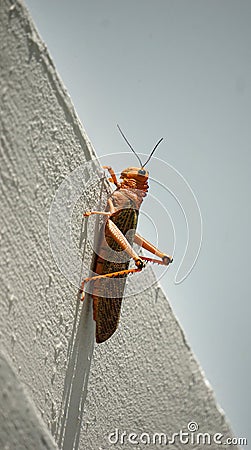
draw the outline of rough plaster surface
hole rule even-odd
[[[222,412],[217,406],[215,399],[160,288],[153,281],[152,287],[139,295],[127,298],[124,302],[119,330],[109,341],[98,346],[93,343],[94,329],[90,300],[80,305],[77,300],[77,289],[64,278],[52,257],[48,235],[48,219],[51,203],[59,185],[71,171],[94,156],[93,152],[45,47],[41,41],[23,4],[9,0],[1,0],[0,17],[0,44],[1,48],[0,69],[0,87],[1,179],[0,183],[1,201],[0,233],[1,241],[1,272],[0,327],[1,347],[11,360],[18,378],[13,381],[13,396],[18,398],[19,394],[15,386],[24,384],[26,394],[36,406],[36,415],[41,416],[60,447],[65,450],[75,449],[142,448],[164,448],[158,444],[138,445],[128,441],[128,433],[137,432],[137,440],[144,431],[151,437],[154,433],[167,433],[169,437],[180,430],[187,431],[187,424],[192,421],[199,423],[199,432],[222,433],[225,439],[232,434]],[[100,187],[97,182],[80,201],[74,210],[72,228],[76,241],[81,228],[81,210],[90,208],[92,199],[99,199]],[[8,430],[18,436],[25,412],[19,408],[14,428],[10,417]],[[108,435],[117,429],[127,432],[127,438],[115,445],[109,442]],[[202,445],[182,444],[177,438],[173,448],[201,448]],[[86,244],[85,258],[91,262],[91,248]],[[146,281],[146,275],[142,273],[139,283],[142,290]],[[202,447],[212,449],[221,448],[215,443]],[[91,239],[94,226],[90,225],[88,235]],[[91,167],[85,177],[94,177]],[[6,432],[1,423],[0,435]],[[24,433],[30,434],[29,429],[24,427]]]
[[[52,450],[58,448],[41,418],[38,415],[30,399],[26,394],[23,387],[11,367],[5,356],[0,353],[0,403],[1,407],[0,412],[0,448],[7,450],[16,449],[21,450],[25,449],[34,450]]]

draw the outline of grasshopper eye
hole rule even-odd
[[[139,169],[141,170],[138,170],[138,174],[143,175],[147,174],[145,173],[147,172],[143,169]]]

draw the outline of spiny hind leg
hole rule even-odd
[[[134,261],[137,268],[142,269],[145,265],[141,258],[134,250],[124,235],[121,231],[112,220],[108,219],[106,225],[106,230],[109,234],[114,240]]]
[[[138,245],[155,255],[162,259],[160,260],[141,256],[141,259],[151,262],[160,264],[161,265],[168,265],[173,262],[173,258],[171,256],[167,255],[159,250],[159,249],[149,242],[144,238],[139,235],[140,234],[135,233],[134,242]]]
[[[83,302],[84,298],[84,286],[87,282],[91,281],[95,281],[100,279],[109,278],[117,278],[126,276],[131,273],[141,272],[142,268],[136,268],[138,269],[132,268],[132,269],[128,269],[111,273],[98,275],[90,277],[85,278],[81,284],[80,292],[81,291],[82,291],[81,298],[80,298]]]
[[[128,274],[138,272],[142,270],[145,265],[143,258],[139,257],[138,254],[134,251],[132,247],[123,234],[115,224],[112,220],[108,219],[106,225],[106,229],[110,235],[115,241],[134,261],[137,268],[128,269],[116,272],[105,274],[98,275],[91,277],[87,278],[82,282],[81,287],[82,294],[81,299],[82,301],[84,298],[84,287],[85,283],[89,281],[93,281],[104,278],[112,278],[112,277],[116,278],[125,276]]]

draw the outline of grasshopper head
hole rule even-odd
[[[144,196],[145,196],[148,189],[148,183],[149,173],[143,167],[139,168],[135,167],[130,167],[123,170],[120,177],[122,180],[121,187],[124,188],[129,188],[135,190],[135,189],[141,192],[141,191],[145,193]]]
[[[147,183],[149,176],[149,175],[148,171],[143,168],[131,167],[124,169],[121,174],[121,178],[124,179],[130,179],[134,180],[140,184],[144,184]]]

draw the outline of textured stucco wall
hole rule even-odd
[[[182,429],[186,431],[188,422],[195,421],[199,424],[199,431],[212,434],[218,432],[230,437],[231,432],[223,414],[218,408],[213,395],[160,288],[156,284],[140,295],[128,298],[124,303],[119,331],[109,341],[99,346],[93,344],[94,327],[90,301],[80,305],[77,301],[77,289],[64,278],[52,257],[48,235],[48,219],[51,203],[59,185],[71,171],[95,155],[81,126],[44,45],[41,41],[22,3],[2,0],[0,11],[0,44],[1,48],[0,69],[0,86],[1,180],[0,184],[1,200],[0,234],[1,238],[1,277],[0,324],[1,350],[11,358],[16,382],[25,385],[25,394],[35,404],[38,424],[41,416],[60,447],[66,450],[74,448],[84,449],[135,448],[127,439],[114,447],[108,440],[108,434],[117,429],[138,434],[159,432],[171,434]],[[100,188],[97,182],[81,200],[73,215],[73,236],[81,232],[81,210],[90,209],[90,199],[99,198]],[[20,408],[16,420],[22,422],[25,412]],[[142,273],[139,282],[142,288],[146,282],[146,274]],[[91,249],[86,245],[86,259],[91,261]],[[16,433],[9,416],[9,432]],[[213,443],[203,448],[217,449],[219,445]],[[95,176],[90,166],[86,178]],[[189,443],[184,448],[200,448]],[[176,441],[175,448],[185,445]],[[92,240],[92,225],[88,232]],[[156,444],[147,448],[161,448]],[[4,436],[1,425],[0,436]],[[155,276],[150,272],[153,282]]]
[[[0,354],[0,443],[0,448],[6,450],[22,450],[26,449],[33,450],[53,450],[58,448],[41,418],[38,414],[29,396],[25,391],[18,377],[12,369],[8,360],[5,355]]]

